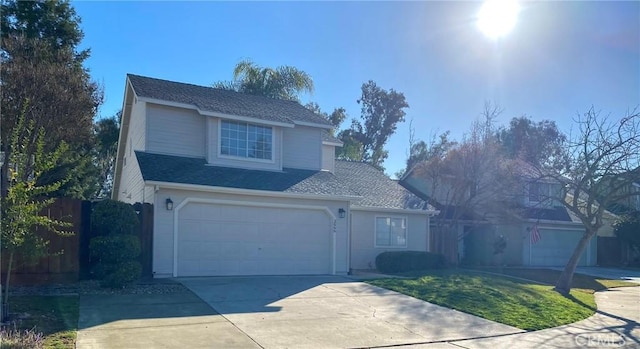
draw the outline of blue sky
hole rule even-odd
[[[527,115],[535,120],[554,119],[564,132],[570,131],[573,117],[592,106],[616,119],[640,104],[640,1],[616,2],[522,2],[518,21],[513,31],[498,41],[487,39],[476,28],[476,18],[481,2],[117,2],[76,2],[72,3],[81,18],[85,37],[81,46],[91,48],[91,56],[86,63],[94,80],[104,85],[105,101],[99,116],[110,116],[121,108],[126,73],[130,73],[203,85],[232,78],[233,67],[240,59],[249,58],[261,66],[292,65],[311,74],[315,84],[315,93],[302,96],[302,102],[315,101],[328,113],[336,107],[345,107],[350,117],[360,117],[360,107],[356,102],[363,82],[374,80],[379,86],[403,92],[409,105],[405,123],[400,126],[387,145],[390,155],[385,162],[386,172],[391,175],[404,166],[407,155],[410,119],[418,139],[429,140],[433,134],[450,130],[454,139],[460,139],[479,115],[486,100],[504,109],[497,123],[506,124],[513,117]]]

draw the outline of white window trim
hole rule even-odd
[[[263,163],[274,164],[276,156],[275,152],[276,136],[276,131],[273,125],[263,125],[258,123],[254,123],[229,119],[218,119],[217,132],[218,135],[217,140],[217,154],[218,158],[257,163]],[[222,139],[221,137],[222,123],[224,121],[239,123],[244,123],[248,125],[252,125],[266,127],[272,128],[271,129],[272,142],[271,147],[271,159],[264,159],[256,158],[244,157],[222,154]]]
[[[409,233],[409,223],[408,216],[400,215],[376,215],[374,218],[374,227],[373,236],[374,248],[395,249],[408,249]],[[404,246],[384,245],[377,245],[377,222],[378,218],[396,218],[404,219],[405,223],[405,242]]]

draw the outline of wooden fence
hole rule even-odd
[[[73,232],[73,236],[63,236],[40,228],[37,232],[49,241],[49,255],[38,260],[35,264],[27,263],[27,259],[17,253],[14,257],[11,280],[12,285],[19,285],[74,282],[80,279],[87,279],[91,277],[90,271],[95,262],[90,258],[89,249],[89,244],[93,235],[91,231],[91,213],[95,202],[64,198],[60,198],[40,213],[56,219],[71,222],[72,226],[64,230]],[[139,229],[137,233],[140,238],[142,250],[140,261],[143,267],[143,277],[152,277],[153,209],[152,204],[135,204],[140,222]],[[2,250],[2,280],[5,280],[9,256],[6,250]]]

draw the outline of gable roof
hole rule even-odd
[[[329,128],[332,126],[328,120],[304,107],[299,102],[275,99],[227,90],[153,78],[131,74],[127,74],[127,78],[138,97],[153,99],[189,105],[201,111],[219,113],[229,115],[254,118],[268,121],[293,124],[298,123],[307,123]]]
[[[281,171],[254,170],[207,165],[205,159],[156,154],[136,151],[136,156],[144,181],[150,181],[199,185],[229,188],[246,189],[290,193],[355,197],[355,206],[374,207],[393,209],[413,209],[417,210],[432,209],[427,203],[411,193],[370,165],[359,162],[336,161],[336,173],[321,171],[285,168]]]

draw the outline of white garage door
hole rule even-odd
[[[531,266],[563,266],[568,262],[584,232],[580,231],[545,229],[540,229],[541,239],[536,243],[531,245]],[[587,266],[587,254],[586,249],[581,256],[578,266]]]
[[[178,227],[177,276],[257,275],[329,274],[331,270],[332,245],[331,221],[324,211],[304,209],[234,206],[218,204],[189,203],[180,210]]]

